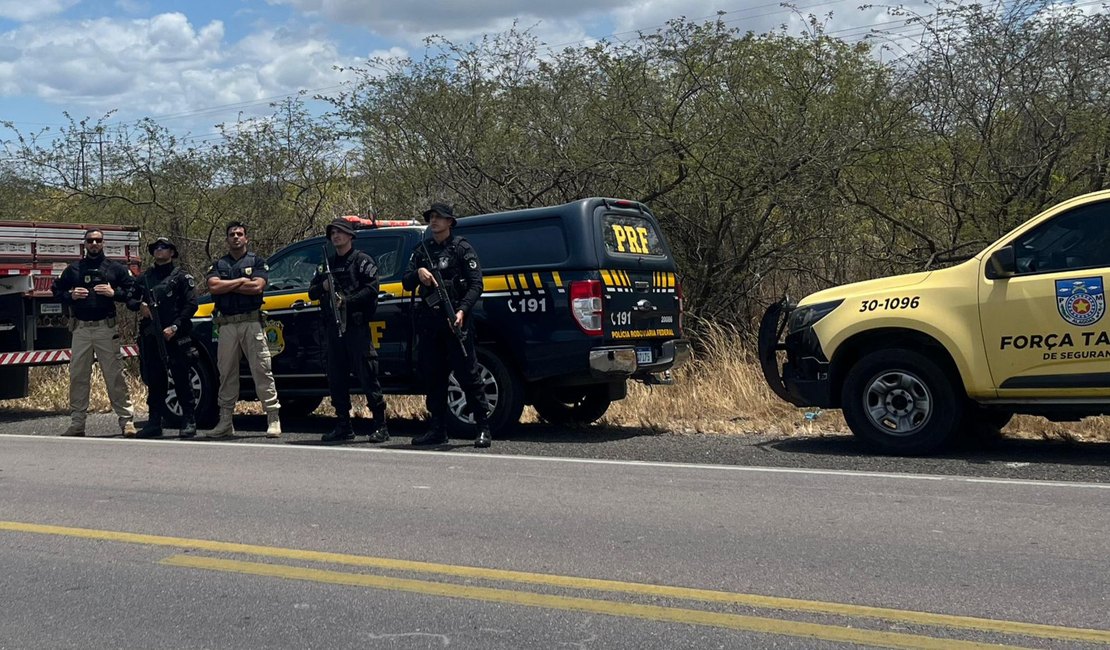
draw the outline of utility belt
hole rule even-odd
[[[213,317],[213,321],[215,325],[220,326],[231,324],[250,322],[255,322],[262,323],[262,314],[260,310],[255,310],[246,313],[230,315],[218,314]]]
[[[70,319],[70,331],[82,328],[95,327],[99,327],[103,326],[113,328],[116,326],[117,322],[115,317],[111,317],[99,320],[83,320],[75,317]]]

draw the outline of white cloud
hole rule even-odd
[[[433,33],[468,38],[479,34],[499,31],[499,26],[508,26],[515,18],[522,26],[540,22],[562,29],[568,24],[584,18],[596,17],[627,4],[632,0],[562,0],[558,2],[536,2],[532,0],[472,0],[468,2],[445,2],[441,0],[408,0],[404,2],[368,2],[364,0],[266,0],[271,4],[289,6],[303,13],[335,23],[360,25],[380,35],[402,37],[412,41]]]
[[[243,108],[249,112],[268,113],[267,99],[297,92],[335,86],[341,79],[332,67],[352,62],[341,57],[333,43],[321,39],[291,35],[281,30],[256,32],[235,43],[226,42],[223,22],[214,20],[198,28],[181,13],[166,13],[139,20],[98,19],[76,23],[30,24],[0,35],[0,93],[7,96],[35,96],[76,112],[83,109],[94,115],[115,108],[126,114],[150,115],[181,114],[212,107],[255,102]],[[234,118],[235,107],[209,119],[207,123]]]
[[[23,22],[30,21],[58,14],[81,1],[79,0],[0,0],[0,18]]]

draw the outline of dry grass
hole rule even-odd
[[[627,399],[615,402],[598,424],[628,426],[687,434],[734,435],[752,433],[768,433],[778,435],[814,435],[848,431],[839,411],[808,412],[782,402],[767,387],[757,363],[732,331],[721,328],[709,330],[704,351],[694,361],[675,372],[675,386],[653,387],[631,383]],[[1017,416],[1004,431],[1010,437],[1088,441],[1110,441],[1110,417],[1087,418],[1080,422],[1055,423],[1034,416]],[[32,396],[18,400],[0,401],[0,408],[64,413],[68,412],[68,367],[32,368]],[[423,398],[419,396],[388,396],[390,416],[416,420],[424,416]],[[110,407],[99,370],[95,366],[90,411],[109,412]],[[146,389],[138,379],[134,361],[128,365],[132,401],[144,411]],[[259,402],[239,402],[235,412],[245,414],[261,414]],[[363,399],[355,398],[356,416],[369,417]],[[326,398],[316,413],[331,416],[333,412]],[[522,419],[525,423],[538,421],[535,413],[529,406]]]

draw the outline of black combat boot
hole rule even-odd
[[[390,437],[387,427],[385,409],[374,411],[374,417],[371,423],[371,429],[368,435],[368,442],[375,443],[380,443],[388,441]]]
[[[413,439],[411,445],[439,445],[446,444],[449,440],[445,427],[440,420],[434,419],[429,421],[429,428],[426,433]]]
[[[157,438],[163,436],[162,421],[161,413],[152,408],[144,427],[136,434],[136,438]]]
[[[185,412],[183,408],[183,412],[181,426],[179,430],[179,437],[183,439],[194,438],[197,434],[197,427],[195,419],[195,413],[192,411]]]
[[[491,432],[488,424],[481,424],[478,428],[478,434],[475,440],[474,446],[478,448],[487,448],[491,446],[492,440]]]
[[[335,428],[329,433],[322,436],[321,440],[324,442],[339,442],[353,439],[354,435],[351,422],[349,416],[339,416]]]

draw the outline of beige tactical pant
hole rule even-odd
[[[102,322],[95,325],[84,326],[79,322],[72,334],[69,393],[72,424],[83,426],[86,420],[89,403],[90,383],[94,359],[99,363],[113,410],[122,424],[133,420],[134,413],[124,372],[117,329]]]
[[[219,325],[217,352],[217,363],[220,376],[220,387],[218,395],[218,405],[221,410],[232,410],[239,396],[239,367],[241,356],[245,353],[256,389],[256,393],[266,413],[277,413],[279,406],[276,389],[271,368],[271,356],[261,324],[257,320]]]

